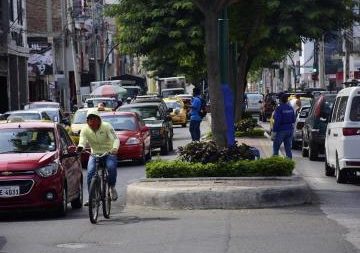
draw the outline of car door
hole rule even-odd
[[[328,123],[326,131],[325,144],[325,154],[329,165],[333,167],[334,165],[335,167],[335,153],[334,144],[335,146],[334,139],[332,138],[332,134],[334,127],[335,122],[336,124],[336,117],[339,104],[341,97],[337,97],[337,98],[334,105],[329,123]]]
[[[335,167],[336,163],[336,158],[341,159],[343,155],[343,153],[341,149],[339,149],[342,137],[342,130],[345,118],[346,108],[349,96],[342,96],[337,98],[339,98],[338,106],[336,109],[335,122],[332,122],[330,127],[327,129],[327,133],[329,140],[330,138],[329,144],[328,144],[331,151],[330,151],[329,155],[332,159],[330,165],[334,167]]]
[[[67,180],[68,194],[69,199],[76,197],[79,189],[79,185],[81,178],[82,171],[81,170],[81,163],[78,156],[75,154],[68,154],[68,147],[73,144],[67,132],[62,126],[58,125],[58,129],[60,141],[61,148],[60,155],[60,159],[61,165],[65,171],[66,179]]]

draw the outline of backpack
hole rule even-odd
[[[199,115],[202,119],[203,118],[206,116],[207,112],[206,104],[206,100],[202,98],[200,98],[201,102],[201,106],[200,108]]]

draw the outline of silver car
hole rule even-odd
[[[305,105],[301,107],[297,115],[294,127],[293,138],[292,144],[293,148],[294,148],[301,144],[303,136],[302,135],[302,129],[304,126],[305,121],[309,114],[311,107],[310,105]]]

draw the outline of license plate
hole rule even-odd
[[[19,196],[20,194],[20,190],[19,186],[4,186],[0,187],[0,197],[10,197]]]

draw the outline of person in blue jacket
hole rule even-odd
[[[279,150],[282,143],[284,143],[286,154],[288,158],[292,159],[292,153],[291,149],[292,145],[293,131],[295,120],[295,114],[293,109],[288,103],[288,95],[284,94],[280,94],[280,100],[281,104],[275,109],[274,116],[274,125],[272,130],[274,135],[273,144],[273,155],[275,156],[279,154]]]
[[[190,123],[189,130],[191,135],[192,141],[200,141],[200,124],[203,118],[199,115],[201,107],[200,90],[199,88],[194,88],[193,91],[193,97],[190,108],[191,108],[190,117]]]

